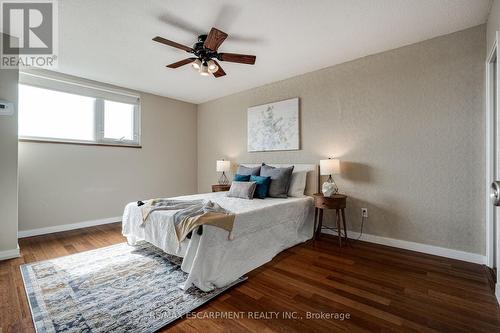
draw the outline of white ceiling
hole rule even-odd
[[[228,0],[196,1],[192,0],[59,0],[59,71],[68,74],[191,102],[198,103],[358,58],[464,29],[484,23],[491,4],[490,0]],[[257,55],[255,66],[230,63],[221,63],[228,76],[220,78],[202,77],[189,66],[174,70],[164,65],[189,57],[188,53],[153,42],[152,38],[158,35],[189,46],[195,42],[198,34],[206,33],[213,25],[230,35],[218,51]]]

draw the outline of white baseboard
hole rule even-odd
[[[472,253],[425,244],[402,240],[384,237],[363,233],[361,240],[368,242],[389,246],[415,251],[464,261],[479,264],[486,264],[486,256],[478,254]],[[359,232],[348,231],[349,238],[357,239],[359,236]],[[321,232],[329,234],[336,235],[337,233],[332,230],[326,229]]]
[[[28,230],[22,230],[18,231],[18,238],[22,238],[40,235],[71,230],[84,228],[94,226],[113,223],[121,221],[122,217],[114,217],[102,219],[81,222],[77,223],[60,225],[56,226],[52,226]]]
[[[478,254],[472,253],[425,244],[402,240],[378,236],[364,233],[361,238],[361,240],[378,244],[390,246],[430,254],[480,264],[486,264],[486,256]],[[81,222],[77,223],[46,227],[28,230],[23,230],[18,232],[18,238],[22,238],[58,232],[71,230],[112,223],[121,222],[121,217],[110,217],[112,218],[101,219]],[[19,256],[19,248],[16,249],[0,252],[0,260]],[[360,233],[348,231],[349,238],[358,238]],[[321,232],[336,235],[334,231],[326,229]],[[497,290],[497,297],[500,297],[500,290]]]
[[[5,260],[20,257],[20,251],[19,246],[18,244],[16,249],[13,249],[4,251],[0,251],[0,260]]]

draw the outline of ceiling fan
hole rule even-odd
[[[198,40],[192,48],[158,36],[153,39],[154,41],[183,50],[194,55],[195,56],[167,65],[166,67],[174,69],[191,63],[194,68],[199,71],[200,75],[207,76],[210,74],[217,78],[226,75],[225,71],[221,67],[217,60],[222,61],[254,65],[257,56],[249,55],[230,53],[218,53],[217,51],[220,46],[229,35],[222,31],[212,27],[208,35],[202,35],[198,36]]]

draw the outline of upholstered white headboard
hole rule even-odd
[[[281,164],[265,163],[271,166],[280,167],[285,167],[294,166],[294,172],[299,171],[307,171],[307,178],[306,183],[305,194],[310,196],[314,194],[319,192],[319,166],[315,164],[298,164],[300,163],[294,164],[293,163],[287,164]],[[237,164],[251,167],[261,166],[261,163],[255,164],[257,163],[246,163],[242,162]]]

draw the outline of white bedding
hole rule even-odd
[[[216,287],[222,287],[269,261],[281,251],[311,238],[313,226],[313,199],[309,197],[280,199],[276,198],[256,199],[250,200],[226,197],[227,192],[217,192],[179,197],[174,199],[206,199],[216,202],[226,209],[236,214],[231,240],[228,240],[228,232],[212,226],[204,226],[202,237],[194,231],[190,240],[186,239],[178,246],[172,221],[173,211],[156,211],[151,214],[144,227],[140,227],[142,220],[140,209],[135,202],[126,206],[123,218],[122,232],[131,246],[140,240],[145,240],[167,252],[184,258],[181,267],[189,276],[183,286],[184,290],[194,285],[206,292]]]

